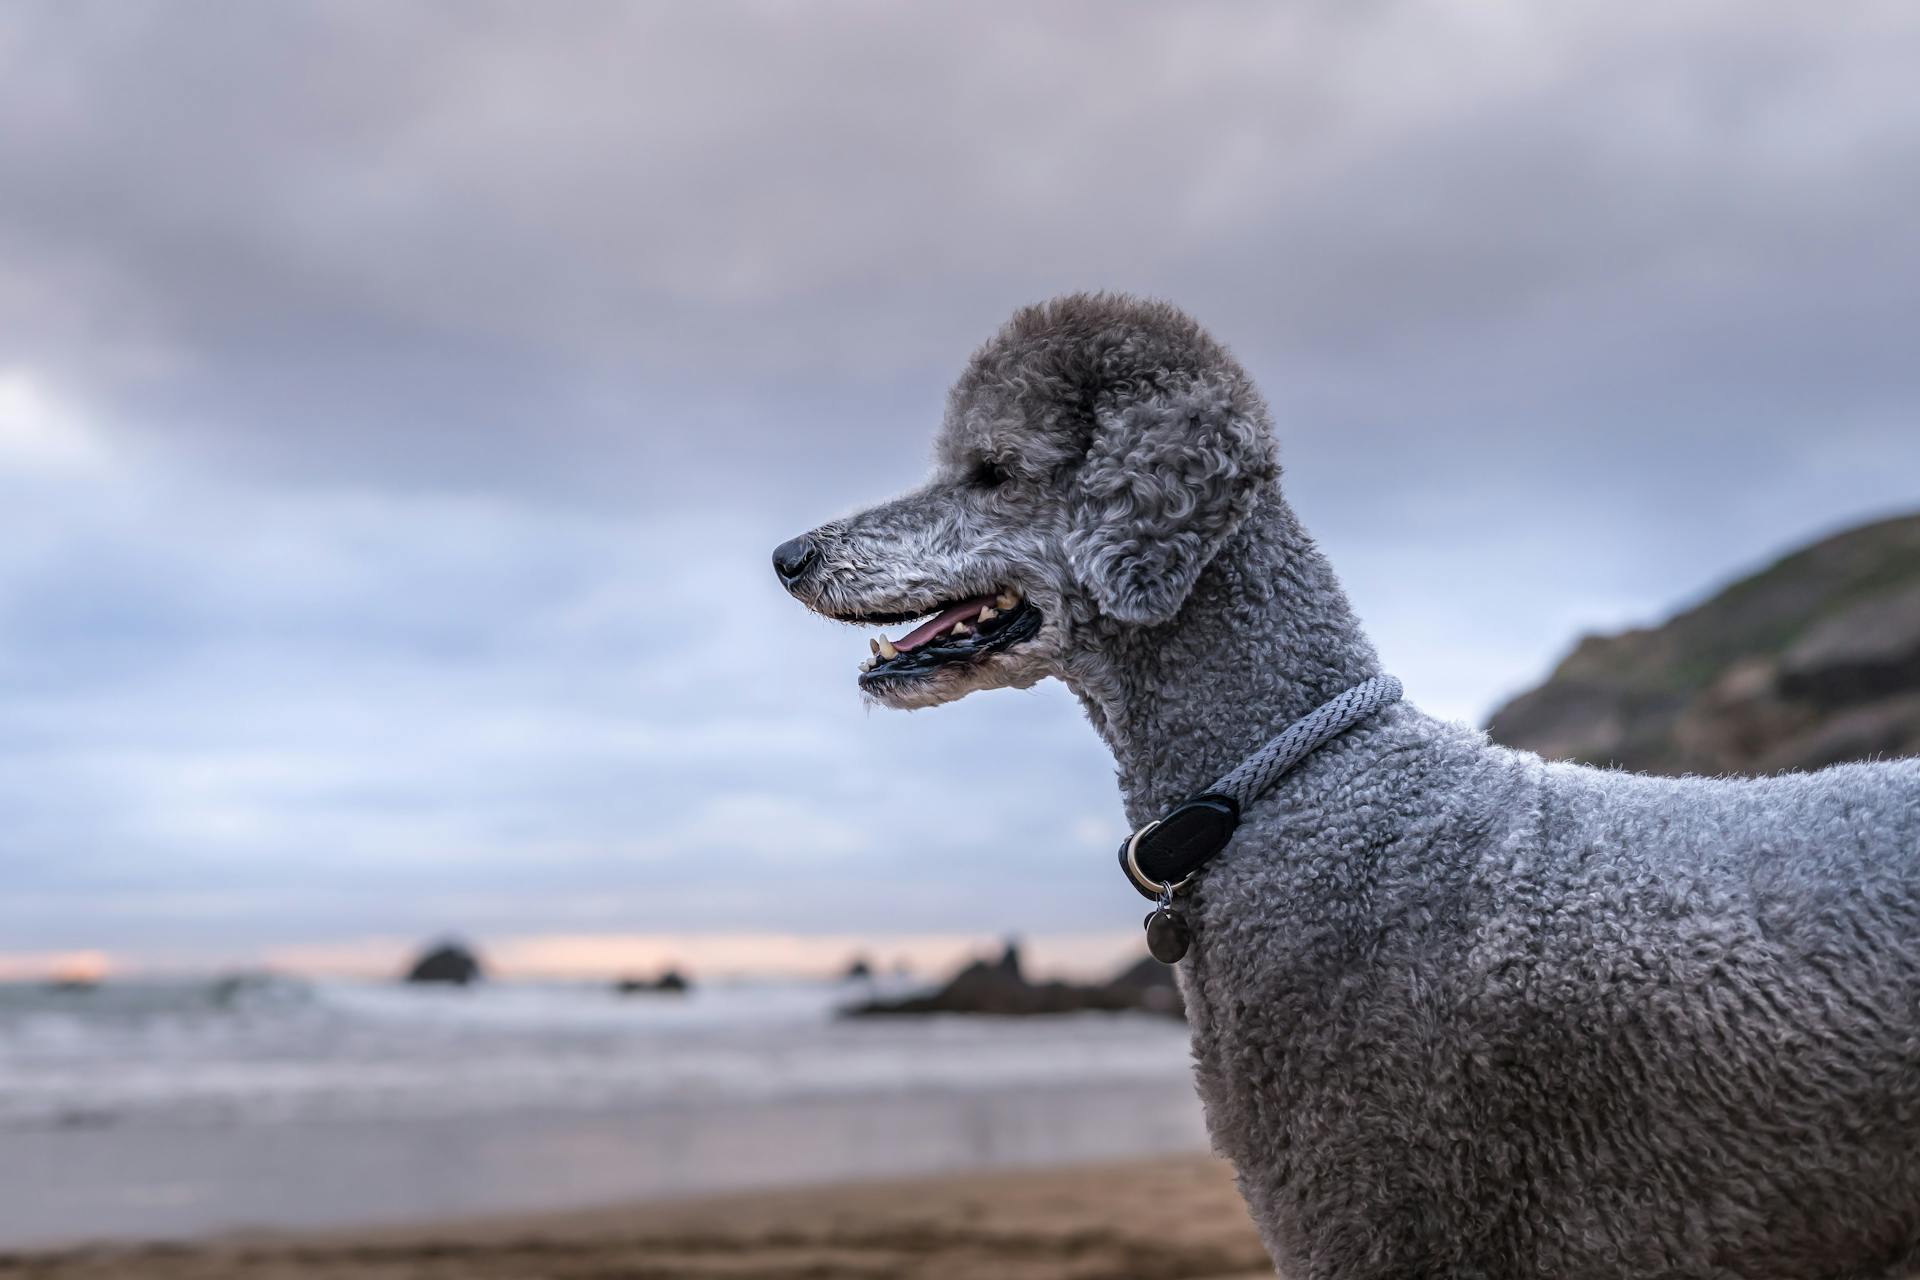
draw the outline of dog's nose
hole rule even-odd
[[[775,570],[784,585],[790,586],[810,568],[818,557],[818,549],[808,536],[804,535],[785,541],[773,550],[772,559]]]

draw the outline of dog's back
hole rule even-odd
[[[1189,976],[1208,1113],[1280,1255],[1306,1275],[1869,1275],[1910,1251],[1920,1231],[1920,761],[1844,767],[1813,776],[1748,781],[1655,779],[1538,762],[1406,712],[1373,741],[1395,763],[1370,773],[1364,748],[1327,763],[1293,810],[1253,821],[1205,888],[1204,950]]]

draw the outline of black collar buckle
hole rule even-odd
[[[1186,888],[1202,868],[1228,844],[1240,819],[1240,806],[1234,799],[1213,792],[1193,797],[1132,833],[1119,847],[1119,862],[1130,883],[1145,897],[1154,901],[1177,894]]]

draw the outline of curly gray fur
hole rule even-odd
[[[1197,939],[1182,972],[1207,1123],[1281,1272],[1290,1277],[1865,1277],[1898,1274],[1920,1246],[1920,760],[1858,765],[1766,780],[1663,780],[1545,762],[1399,704],[1324,747],[1254,806],[1190,899]],[[1309,709],[1380,670],[1333,573],[1282,498],[1266,407],[1236,362],[1184,314],[1161,304],[1093,294],[1022,310],[972,361],[953,390],[932,481],[905,498],[817,530],[822,565],[794,593],[829,613],[906,611],[1011,584],[1042,608],[1047,624],[1032,642],[884,701],[922,707],[982,688],[1058,677],[1074,690],[1115,755],[1130,820],[1136,825],[1201,786]]]

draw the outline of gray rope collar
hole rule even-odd
[[[1245,809],[1318,748],[1401,698],[1402,684],[1392,676],[1378,676],[1356,685],[1299,719],[1207,788],[1207,793],[1228,797]]]
[[[1174,908],[1173,900],[1229,842],[1242,812],[1321,746],[1400,699],[1403,686],[1392,676],[1376,676],[1338,695],[1289,726],[1200,793],[1133,832],[1121,846],[1118,859],[1129,880],[1142,895],[1155,900],[1158,908],[1146,920],[1149,945],[1155,956],[1170,965],[1184,955],[1192,935]]]

